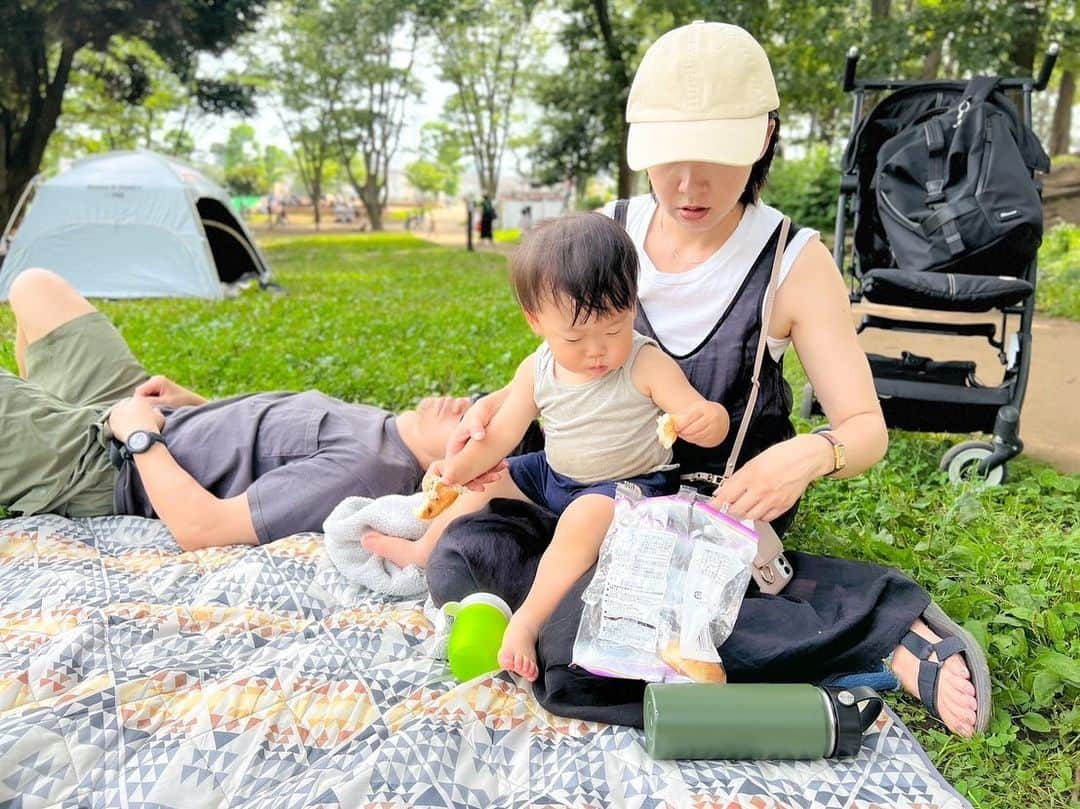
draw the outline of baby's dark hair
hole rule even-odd
[[[622,227],[602,214],[587,211],[545,221],[531,229],[510,260],[511,278],[516,296],[523,310],[535,315],[546,302],[564,299],[571,307],[572,323],[585,322],[595,315],[628,311],[636,305],[637,295],[638,260],[634,244]]]

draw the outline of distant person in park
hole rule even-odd
[[[493,244],[493,225],[497,216],[494,205],[489,195],[484,194],[480,206],[480,223],[479,230],[480,240]]]
[[[520,228],[523,233],[527,232],[533,226],[532,210],[531,206],[527,205],[522,207],[520,222]]]
[[[647,172],[652,192],[605,209],[624,225],[642,263],[635,327],[676,360],[699,394],[726,407],[733,423],[729,438],[712,450],[677,441],[674,459],[711,494],[721,476],[740,423],[749,418],[749,428],[737,470],[716,491],[713,503],[735,515],[770,522],[779,535],[789,527],[805,490],[864,472],[884,456],[888,436],[866,358],[855,337],[846,287],[829,253],[812,230],[793,226],[786,244],[778,244],[783,214],[760,200],[779,137],[779,99],[766,53],[748,32],[731,24],[697,22],[665,33],[644,54],[627,99],[628,165]],[[967,737],[988,727],[992,702],[985,655],[973,637],[950,620],[912,579],[890,568],[788,550],[796,574],[780,597],[763,595],[751,584],[732,634],[719,650],[731,681],[820,682],[839,675],[882,673],[882,663],[953,732]],[[496,592],[515,610],[524,602],[556,526],[555,514],[535,506],[497,498],[484,510],[450,524],[428,561],[426,578],[437,605],[479,591]],[[574,584],[539,632],[539,675],[532,688],[540,703],[558,715],[641,727],[644,682],[597,677],[570,663],[590,570]],[[782,357],[793,345],[831,424],[829,432],[797,434],[790,420],[792,394],[782,372]],[[447,450],[448,463],[471,442],[488,440],[487,430],[507,403],[512,386],[480,399],[464,418]],[[774,256],[779,249],[782,259],[754,413],[745,412]]]
[[[692,388],[676,362],[633,328],[637,296],[638,262],[633,242],[617,224],[597,213],[582,213],[543,223],[531,232],[512,257],[511,276],[515,292],[529,325],[544,343],[521,362],[512,380],[508,398],[490,424],[486,442],[473,442],[444,465],[432,466],[432,472],[460,482],[470,481],[508,456],[539,417],[547,437],[545,450],[509,458],[508,472],[481,492],[466,493],[433,520],[419,541],[370,532],[362,540],[366,549],[403,567],[410,564],[424,566],[449,522],[478,510],[497,497],[539,504],[560,516],[552,541],[544,553],[528,596],[509,621],[498,657],[500,665],[531,680],[537,677],[536,642],[539,630],[571,586],[596,563],[601,545],[613,517],[616,482],[630,481],[647,497],[673,493],[680,485],[671,468],[672,450],[657,439],[657,418],[669,412],[678,435],[700,447],[716,447],[727,437],[728,415],[722,405],[708,401]]]
[[[15,353],[19,376],[0,369],[0,431],[5,445],[0,469],[0,505],[15,514],[58,513],[72,518],[126,513],[162,519],[185,551],[218,545],[266,543],[300,531],[319,531],[330,511],[345,497],[415,493],[426,468],[442,454],[449,434],[470,402],[463,398],[423,399],[416,408],[396,416],[380,408],[343,402],[314,391],[299,393],[259,393],[210,402],[164,377],[148,375],[113,325],[61,277],[47,270],[29,269],[16,276],[9,293],[16,320]]]

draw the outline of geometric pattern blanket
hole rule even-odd
[[[307,807],[668,807],[741,809],[855,807],[968,807],[935,769],[915,739],[892,712],[886,709],[864,737],[860,755],[848,760],[804,762],[651,761],[639,730],[556,717],[539,706],[525,681],[500,673],[458,685],[429,648],[434,632],[421,600],[395,601],[351,588],[324,559],[321,535],[307,533],[259,547],[228,547],[183,554],[161,523],[129,516],[71,520],[48,515],[0,520],[0,807],[249,807],[256,809]]]

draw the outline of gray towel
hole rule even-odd
[[[423,569],[414,565],[403,568],[364,549],[360,541],[365,531],[374,530],[390,535],[414,540],[420,538],[428,525],[414,516],[414,511],[425,498],[423,492],[408,496],[391,495],[378,498],[350,497],[342,501],[324,521],[326,555],[344,578],[352,583],[365,587],[375,592],[404,597],[416,596],[427,591],[426,578]]]

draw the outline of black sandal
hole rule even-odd
[[[936,706],[937,691],[942,666],[948,658],[958,653],[963,653],[976,694],[977,707],[974,728],[975,733],[985,732],[989,725],[992,706],[990,676],[985,654],[975,638],[951,619],[937,604],[931,603],[920,617],[930,630],[942,638],[934,644],[911,630],[899,642],[919,660],[917,681],[919,697],[929,713],[937,720],[942,721]],[[937,661],[929,660],[932,653],[937,655]]]

